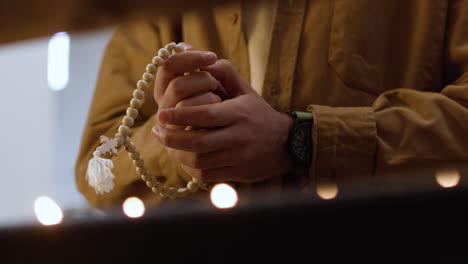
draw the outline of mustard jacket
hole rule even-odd
[[[315,1],[296,0],[277,2],[268,65],[262,96],[279,111],[296,110],[309,110],[315,114],[313,163],[309,178],[303,180],[300,188],[307,192],[322,184],[332,183],[344,188],[347,183],[393,177],[388,172],[400,169],[468,160],[468,8],[468,1],[432,0],[323,0]],[[241,2],[236,2],[217,7],[185,12],[179,17],[156,17],[121,25],[115,33],[105,52],[76,167],[76,178],[78,187],[92,205],[102,207],[119,203],[128,196],[137,195],[150,203],[159,199],[138,177],[130,160],[124,153],[115,158],[116,189],[110,193],[100,196],[85,181],[87,163],[99,142],[99,135],[113,136],[120,124],[136,84],[145,68],[160,47],[173,41],[182,41],[193,44],[198,50],[210,50],[231,61],[246,80],[250,77],[247,46],[242,30]],[[148,167],[154,174],[167,176],[169,184],[179,187],[185,184],[189,178],[166,154],[165,149],[151,136],[151,127],[155,125],[157,105],[149,95],[135,126],[132,137]],[[283,180],[279,177],[265,182],[249,185],[250,189],[275,192]]]

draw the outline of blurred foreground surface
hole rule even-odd
[[[464,238],[468,235],[468,220],[466,215],[468,196],[465,180],[467,170],[458,170],[461,176],[457,184],[449,188],[443,188],[438,184],[422,184],[417,188],[388,188],[388,182],[384,185],[375,184],[371,191],[364,192],[356,188],[350,188],[333,199],[327,200],[291,193],[281,197],[256,197],[252,200],[242,202],[242,195],[237,207],[222,210],[216,209],[207,200],[198,204],[176,203],[147,210],[143,217],[131,219],[125,216],[120,207],[108,214],[93,214],[88,211],[78,211],[66,213],[63,223],[55,226],[42,226],[35,224],[5,228],[0,231],[0,247],[5,254],[9,263],[43,262],[52,263],[93,263],[128,260],[134,263],[144,259],[162,261],[166,260],[180,262],[199,260],[222,262],[239,262],[259,257],[263,260],[286,258],[290,264],[300,260],[329,262],[354,260],[379,263],[383,260],[401,261],[408,260],[426,260],[444,263],[459,263],[467,258],[468,244]]]

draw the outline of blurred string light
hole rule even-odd
[[[136,197],[129,197],[124,201],[123,206],[123,211],[128,217],[133,218],[138,218],[144,215],[145,211],[145,207],[143,201]]]
[[[70,37],[68,33],[64,32],[58,32],[51,37],[48,44],[48,53],[47,70],[47,74],[48,84],[51,90],[58,91],[63,89],[67,86],[69,79],[69,61],[70,41]]]
[[[41,196],[36,199],[34,205],[34,210],[37,218],[39,222],[43,225],[47,226],[52,225],[56,225],[61,223],[63,219],[63,215],[62,211],[58,205],[50,198],[45,196]]]
[[[237,193],[234,188],[233,188],[227,184],[221,183],[223,184],[218,184],[213,187],[210,194],[211,201],[214,206],[220,209],[226,209],[231,208],[236,206],[238,201],[238,197]]]
[[[333,199],[337,196],[338,192],[338,186],[335,184],[323,184],[325,185],[321,185],[317,186],[317,195],[321,198],[325,200],[328,200]]]
[[[441,169],[436,172],[436,180],[439,185],[444,188],[451,188],[457,186],[460,180],[460,174],[458,170],[454,169]]]

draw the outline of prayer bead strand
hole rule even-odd
[[[131,127],[134,125],[140,109],[143,105],[146,93],[145,92],[149,87],[150,83],[153,81],[159,67],[163,65],[165,60],[172,54],[176,54],[184,52],[184,47],[175,43],[170,43],[158,51],[158,55],[153,58],[151,63],[146,66],[146,72],[142,74],[142,79],[137,82],[136,88],[133,92],[133,97],[130,101],[130,107],[126,109],[126,114],[122,120],[122,124],[119,126],[118,131],[114,136],[114,138],[120,146],[124,146],[127,152],[129,157],[134,165],[137,173],[140,177],[153,192],[169,199],[182,198],[196,192],[201,189],[206,190],[208,189],[207,185],[200,181],[194,178],[187,183],[186,187],[177,189],[174,187],[164,185],[166,177],[156,177],[150,174],[148,170],[144,167],[144,162],[136,148],[135,143],[131,141]]]

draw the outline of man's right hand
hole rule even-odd
[[[198,69],[212,65],[217,61],[217,57],[214,52],[196,51],[186,45],[186,52],[181,53],[170,56],[158,70],[156,77],[154,91],[154,97],[159,107],[158,112],[164,109],[169,108],[201,105],[215,103],[221,101],[221,97],[215,93],[219,85],[218,81],[209,73],[204,71],[197,71]],[[190,74],[185,75],[188,71]]]

